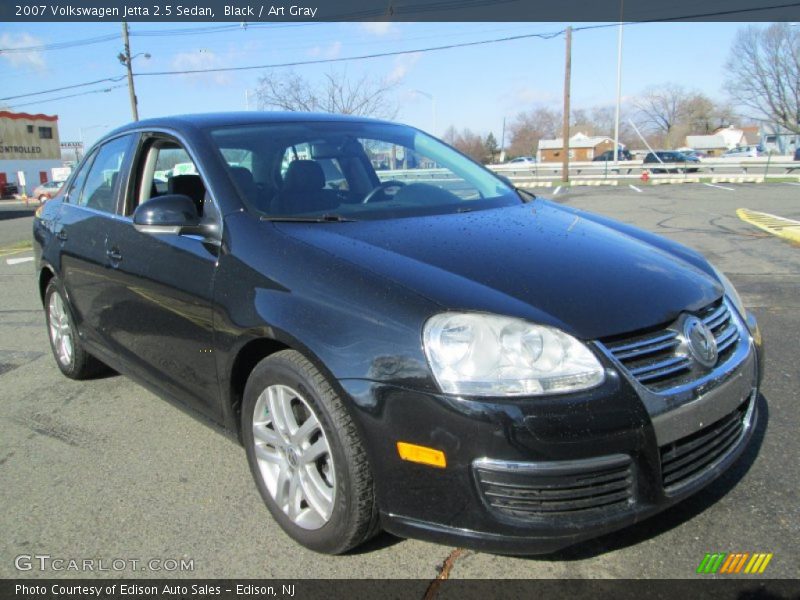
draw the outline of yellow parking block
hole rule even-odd
[[[743,208],[739,208],[736,212],[740,219],[773,235],[787,239],[796,243],[800,243],[800,221],[790,219],[766,213],[751,210]]]
[[[29,241],[25,241],[5,246],[0,248],[0,257],[3,257],[31,250],[33,244]]]

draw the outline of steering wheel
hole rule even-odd
[[[372,202],[379,193],[383,193],[387,189],[393,187],[403,187],[406,185],[404,182],[397,180],[389,180],[384,182],[383,182],[378,185],[366,195],[366,196],[361,203],[366,204]]]

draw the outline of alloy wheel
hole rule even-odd
[[[66,367],[72,363],[74,352],[74,343],[72,330],[67,312],[63,301],[59,293],[55,292],[50,295],[48,310],[49,320],[49,329],[51,341],[57,358],[62,365]]]
[[[284,385],[271,385],[264,390],[257,399],[253,414],[252,426],[256,457],[261,475],[272,498],[281,509],[296,525],[309,530],[319,529],[329,521],[333,512],[335,493],[335,470],[330,446],[322,426],[307,402],[296,390]]]

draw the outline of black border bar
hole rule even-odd
[[[108,579],[22,579],[0,580],[0,598],[7,600],[251,600],[258,598],[285,600],[379,599],[460,600],[512,599],[567,598],[571,600],[640,600],[646,598],[673,600],[677,598],[701,598],[705,600],[796,600],[800,599],[800,587],[797,580],[776,580],[744,577],[710,578],[696,577],[683,580],[582,580],[578,579],[560,580],[405,580],[247,580],[202,580],[180,579],[164,580]]]
[[[233,22],[237,23],[274,22],[366,21],[504,22],[524,21],[541,22],[625,22],[694,21],[760,22],[800,20],[800,2],[791,0],[289,0],[134,0],[4,0],[0,4],[0,22],[117,22],[121,21],[152,22]]]

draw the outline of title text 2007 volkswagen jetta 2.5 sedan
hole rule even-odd
[[[36,267],[54,357],[66,377],[87,378],[106,365],[229,429],[242,441],[257,486],[275,520],[295,541],[320,552],[341,553],[367,540],[382,528],[396,534],[508,553],[548,552],[638,521],[705,487],[739,456],[754,431],[761,364],[761,334],[728,280],[695,251],[630,226],[532,197],[435,139],[411,127],[368,119],[291,113],[246,113],[183,116],[136,122],[106,135],[85,157],[57,197],[40,208],[34,222]]]

